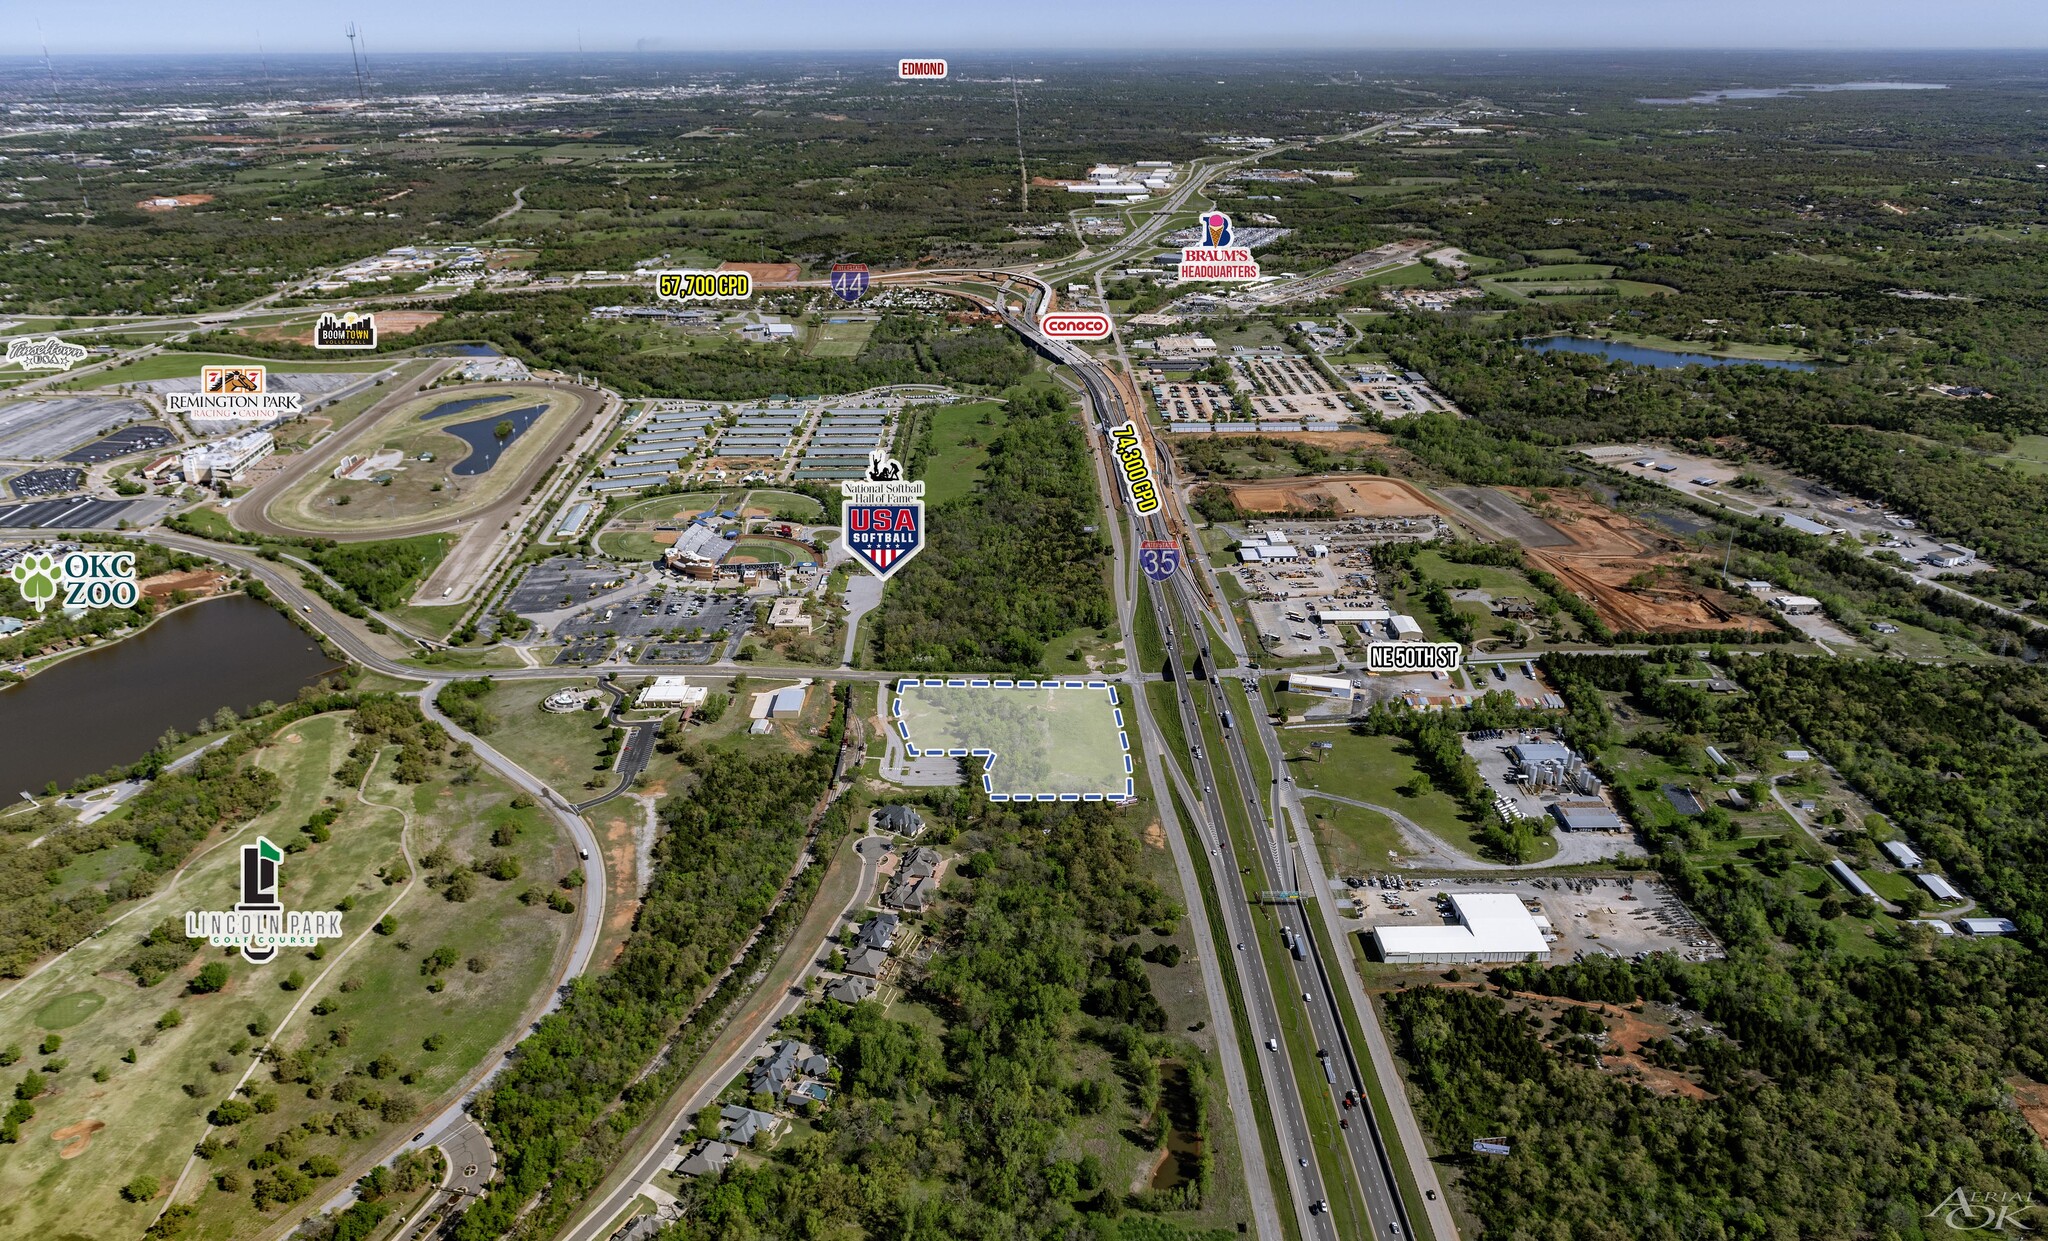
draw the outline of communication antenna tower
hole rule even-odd
[[[350,43],[352,60],[359,101],[365,99],[361,61],[357,51],[358,28],[355,23],[350,22],[345,32],[346,36]]]

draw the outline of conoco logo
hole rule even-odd
[[[1044,335],[1057,338],[1094,340],[1107,338],[1112,330],[1110,317],[1104,314],[1067,312],[1048,314],[1041,319],[1040,326]]]

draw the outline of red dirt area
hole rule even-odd
[[[723,262],[717,270],[721,271],[749,273],[757,284],[769,285],[790,283],[801,278],[802,265],[793,263],[763,263]]]
[[[1613,1075],[1625,1072],[1638,1076],[1642,1086],[1657,1093],[1703,1100],[1713,1097],[1705,1088],[1679,1072],[1651,1064],[1642,1056],[1641,1047],[1648,1041],[1672,1034],[1671,1026],[1612,1003],[1583,1001],[1511,991],[1502,997],[1516,1011],[1532,1011],[1540,1016],[1554,1016],[1568,1006],[1591,1008],[1599,1013],[1607,1030],[1607,1038],[1600,1051],[1603,1071]],[[1434,982],[1430,985],[1491,991],[1489,984],[1468,980],[1455,983]]]
[[[1539,504],[1524,490],[1512,493],[1570,541],[1568,546],[1524,548],[1529,563],[1551,573],[1592,603],[1604,622],[1616,630],[1653,633],[1719,629],[1740,632],[1762,632],[1771,626],[1761,617],[1738,615],[1728,605],[1732,597],[1688,583],[1677,571],[1695,558],[1675,539],[1589,499],[1564,492],[1550,492]]]
[[[1426,515],[1442,511],[1426,495],[1412,485],[1396,479],[1366,475],[1333,476],[1269,480],[1226,484],[1235,505],[1248,512],[1301,512],[1330,511],[1340,516],[1405,516]],[[1365,433],[1333,433],[1321,437],[1325,442],[1338,435],[1353,434],[1363,439]]]
[[[139,584],[145,596],[160,598],[182,591],[193,597],[211,596],[219,591],[227,579],[227,574],[216,571],[194,570],[159,575],[142,580]]]
[[[187,194],[140,200],[134,205],[143,211],[162,212],[174,210],[178,207],[201,205],[214,201],[214,196],[209,194]]]
[[[372,312],[379,339],[410,334],[443,318],[444,311],[378,311]],[[313,344],[314,325],[310,323],[272,325],[245,333],[258,340],[286,340],[309,346]]]
[[[2048,1143],[2048,1086],[2025,1078],[2017,1078],[2006,1083],[2014,1092],[2024,1119],[2044,1143]]]
[[[606,913],[592,960],[610,963],[622,952],[640,904],[637,830],[642,822],[643,806],[631,797],[619,797],[597,812],[600,818],[596,825],[602,851],[608,890],[602,894],[583,889],[578,894],[582,900],[605,899]]]
[[[97,1120],[87,1120],[56,1130],[50,1134],[50,1140],[60,1143],[59,1158],[65,1160],[73,1159],[88,1149],[95,1134],[106,1127],[104,1122]]]

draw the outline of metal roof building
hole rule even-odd
[[[1551,949],[1536,919],[1517,896],[1510,894],[1459,893],[1448,896],[1457,924],[1445,926],[1374,926],[1373,935],[1383,960],[1392,963],[1518,962],[1530,956],[1547,960]]]
[[[1615,812],[1603,805],[1569,805],[1560,803],[1551,805],[1550,809],[1562,829],[1569,831],[1628,831],[1626,822]]]
[[[1878,899],[1875,891],[1845,862],[1840,859],[1833,859],[1827,865],[1827,869],[1847,888],[1857,895],[1874,900]]]
[[[1927,872],[1916,872],[1913,877],[1917,881],[1936,899],[1951,903],[1959,903],[1965,899],[1962,894],[1942,876]]]
[[[1958,919],[1956,924],[1965,934],[1984,936],[1998,936],[2016,933],[2017,927],[2010,919],[1994,917]]]
[[[1916,868],[1922,865],[1922,858],[1905,841],[1887,841],[1880,846],[1892,859],[1897,866],[1909,869]]]

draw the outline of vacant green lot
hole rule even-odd
[[[597,775],[608,787],[610,760],[600,756],[606,736],[602,711],[582,711],[558,714],[541,710],[540,702],[560,689],[595,689],[596,679],[566,679],[558,680],[499,681],[481,701],[498,723],[486,736],[487,742],[532,774],[538,776],[574,803],[591,797],[585,783]],[[609,706],[609,695],[601,699]]]
[[[1289,772],[1301,788],[1325,792],[1392,809],[1445,839],[1449,843],[1477,857],[1477,846],[1471,841],[1471,826],[1462,819],[1458,803],[1434,788],[1419,772],[1408,744],[1397,737],[1359,737],[1348,732],[1292,729],[1281,733]],[[1311,757],[1310,742],[1327,741],[1334,746],[1318,761]]]
[[[1375,811],[1319,799],[1310,799],[1306,803],[1319,849],[1331,873],[1359,874],[1387,868],[1391,861],[1390,854],[1404,854],[1408,852],[1391,820]]]
[[[858,355],[875,329],[878,321],[873,318],[844,323],[818,322],[813,330],[809,351],[812,356],[825,357],[853,357]]]
[[[990,770],[994,792],[1024,796],[1071,793],[1122,796],[1126,787],[1125,752],[1110,695],[1102,688],[1021,689],[917,686],[903,689],[900,698],[910,743],[924,750],[985,748],[994,752]]]
[[[2048,435],[2021,435],[2015,437],[2013,449],[1992,458],[2011,468],[2027,474],[2037,474],[2048,473]]]
[[[980,469],[987,458],[987,444],[1000,432],[1005,417],[1001,405],[994,402],[978,402],[930,408],[924,415],[929,418],[931,453],[921,464],[919,476],[926,480],[926,505],[935,506],[971,493],[980,482]]]
[[[69,388],[93,388],[173,378],[198,378],[202,366],[263,363],[274,373],[343,372],[372,372],[384,369],[390,363],[366,358],[335,362],[282,361],[267,358],[183,352],[168,350],[58,386]]]

